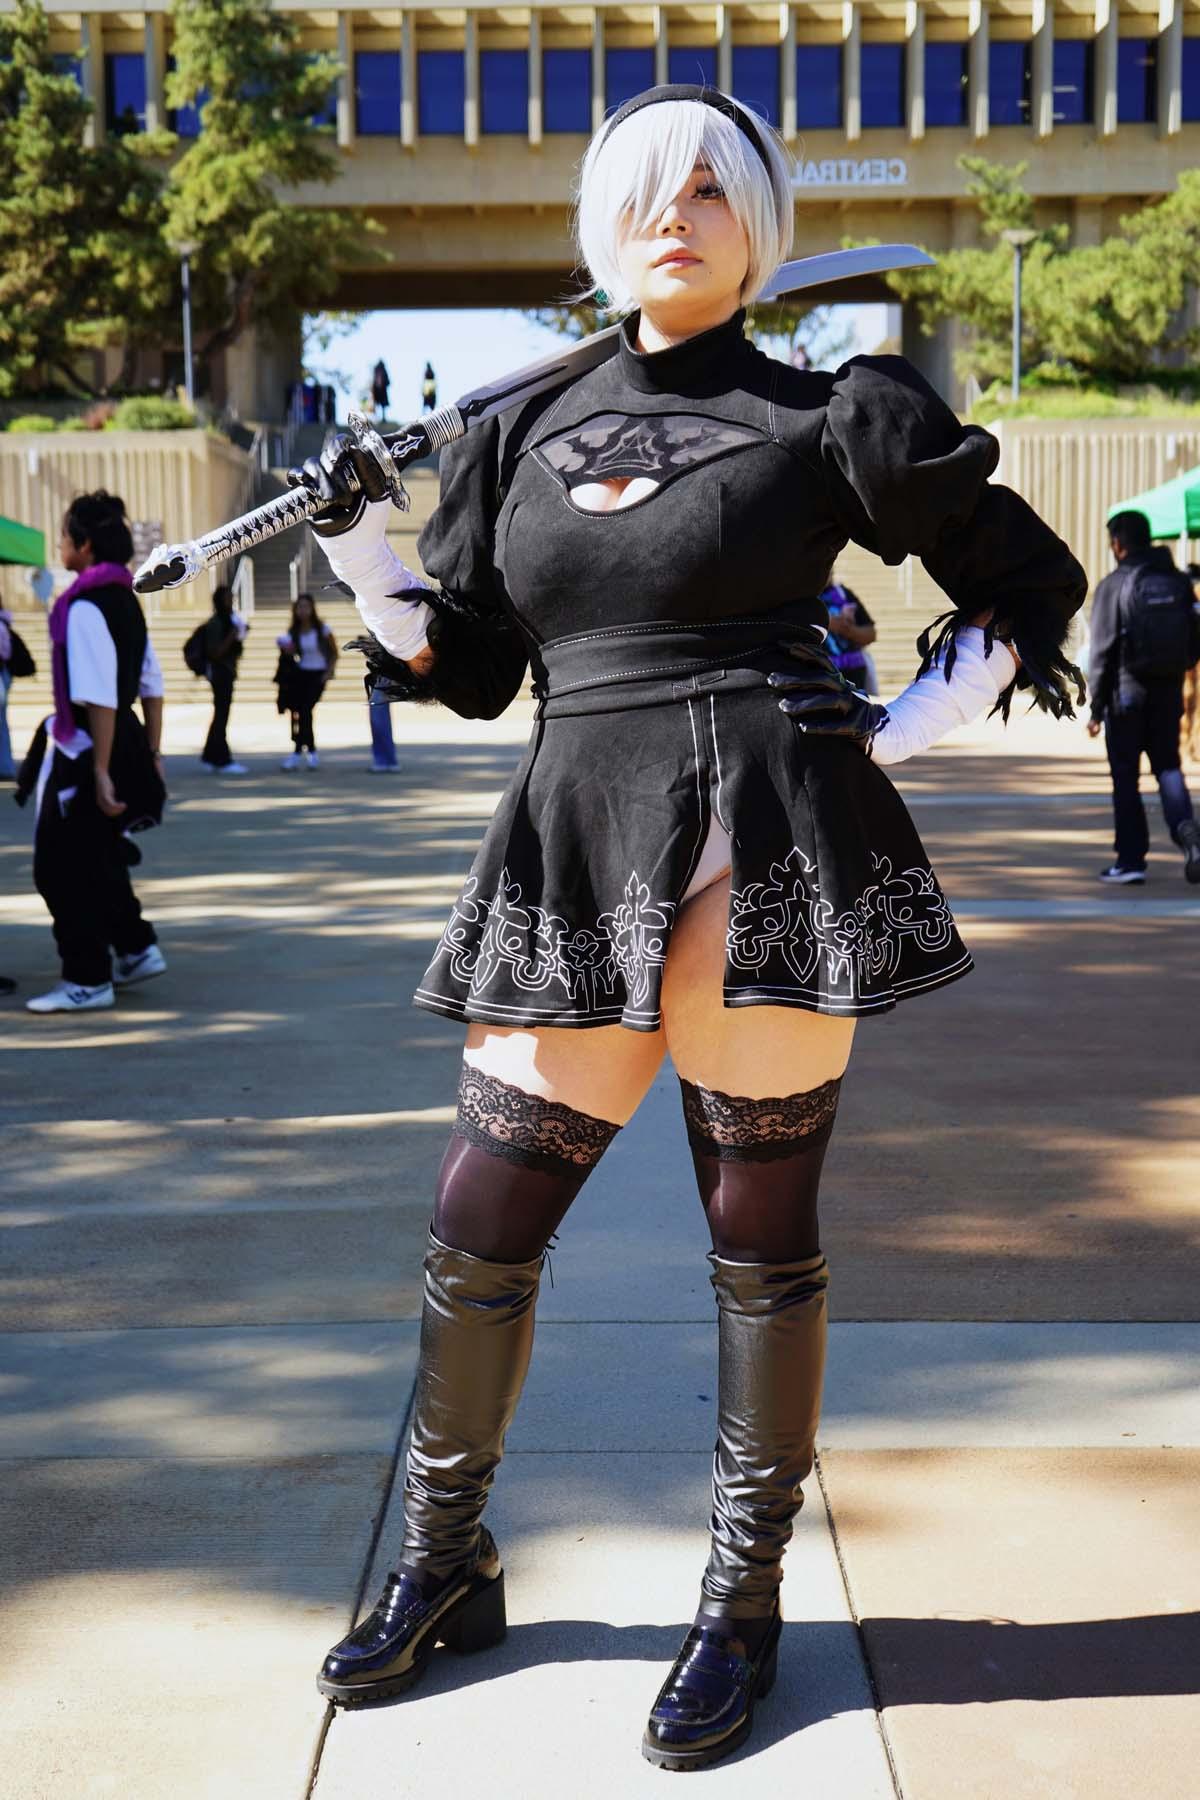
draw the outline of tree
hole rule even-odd
[[[982,384],[1005,376],[1011,357],[1013,252],[1000,236],[1008,228],[1035,230],[1037,235],[1023,253],[1022,358],[1024,365],[1059,364],[1066,377],[1111,380],[1136,376],[1167,347],[1190,350],[1200,347],[1200,331],[1181,329],[1176,323],[1190,287],[1200,281],[1200,171],[1183,173],[1175,192],[1120,219],[1120,233],[1098,246],[1070,247],[1068,226],[1036,227],[1033,201],[1021,183],[1027,164],[1008,167],[966,155],[958,163],[968,176],[967,193],[978,203],[984,246],[940,252],[935,268],[894,273],[886,279],[901,300],[915,304],[922,332],[930,336],[942,319],[955,319],[968,326],[968,341],[955,356],[960,376],[974,375]]]
[[[326,129],[313,124],[340,70],[331,59],[302,51],[296,21],[264,0],[173,0],[175,70],[166,79],[170,106],[202,105],[202,128],[170,172],[167,197],[167,240],[193,243],[193,302],[199,330],[201,359],[231,345],[250,324],[291,322],[332,290],[344,261],[362,261],[364,235],[377,228],[362,218],[328,208],[291,203],[285,192],[302,184],[327,184],[338,177],[339,163]]]
[[[39,0],[16,0],[15,10],[0,18],[0,395],[10,395],[35,385],[42,370],[55,371],[71,385],[85,386],[70,366],[71,351],[83,344],[152,334],[169,295],[169,278],[158,233],[161,222],[160,179],[120,140],[89,150],[82,142],[90,108],[72,75],[57,73],[50,51],[48,21]]]

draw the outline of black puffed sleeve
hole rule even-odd
[[[521,688],[528,661],[528,644],[512,616],[493,562],[494,530],[501,500],[499,474],[499,420],[493,419],[476,427],[441,451],[439,503],[419,536],[417,550],[425,573],[436,586],[427,598],[435,614],[427,635],[435,660],[428,675],[416,675],[407,664],[391,656],[372,635],[356,643],[367,652],[368,686],[373,696],[386,699],[438,701],[465,718],[495,718],[505,710]]]
[[[852,540],[894,565],[915,554],[953,603],[954,611],[934,621],[918,640],[923,672],[945,648],[945,673],[952,673],[955,634],[977,614],[994,607],[994,633],[1012,639],[1023,663],[1014,685],[1032,689],[1035,702],[1057,716],[1073,716],[1072,698],[1084,699],[1083,677],[1064,654],[1070,620],[1086,598],[1086,575],[1066,545],[1015,491],[988,481],[1000,458],[997,440],[980,427],[964,426],[907,359],[896,356],[855,357],[835,372],[822,439],[822,462],[834,515]],[[1006,717],[1012,696],[1011,686],[999,703]]]

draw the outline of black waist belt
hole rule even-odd
[[[811,602],[801,602],[769,614],[714,621],[675,624],[661,621],[576,634],[544,643],[539,651],[546,675],[534,688],[541,716],[554,717],[670,703],[717,686],[738,687],[761,685],[790,642],[802,639],[811,646],[822,636]]]

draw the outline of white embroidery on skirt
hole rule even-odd
[[[536,906],[523,904],[522,885],[503,869],[496,893],[488,900],[479,899],[477,877],[470,878],[454,908],[431,961],[446,955],[453,980],[478,994],[503,971],[522,991],[539,992],[557,984],[587,1011],[594,1011],[602,998],[614,996],[623,980],[630,1005],[641,1006],[650,995],[652,971],[663,968],[675,904],[652,899],[648,886],[632,871],[626,884],[622,904],[600,916],[593,928],[571,927],[567,921]]]
[[[953,943],[953,920],[931,870],[915,868],[894,876],[889,857],[871,856],[878,880],[864,891],[853,907],[837,915],[820,896],[815,863],[795,845],[784,859],[771,865],[767,880],[731,892],[727,953],[733,968],[763,972],[774,957],[781,960],[799,988],[809,986],[823,956],[828,989],[855,1000],[898,969],[905,938],[913,939],[920,953],[935,954]]]

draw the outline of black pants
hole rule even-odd
[[[91,753],[71,762],[58,756],[51,771],[36,828],[34,850],[34,882],[50,912],[64,980],[83,986],[99,986],[111,980],[110,947],[122,956],[136,954],[155,942],[154,928],[143,917],[129,877],[128,843],[96,806]]]
[[[203,761],[217,768],[224,768],[233,760],[227,740],[227,729],[236,677],[235,669],[229,665],[215,664],[209,666],[208,676],[213,692],[213,716],[202,754]]]
[[[1169,682],[1147,687],[1144,703],[1109,712],[1105,723],[1106,744],[1112,779],[1116,861],[1121,867],[1135,869],[1144,867],[1149,845],[1147,821],[1139,790],[1140,761],[1144,753],[1158,782],[1164,818],[1174,840],[1180,825],[1193,816],[1192,803],[1180,767],[1180,724],[1182,713],[1182,682]]]
[[[297,752],[305,750],[315,751],[313,714],[322,694],[327,677],[324,671],[295,669],[290,692],[293,743]]]

